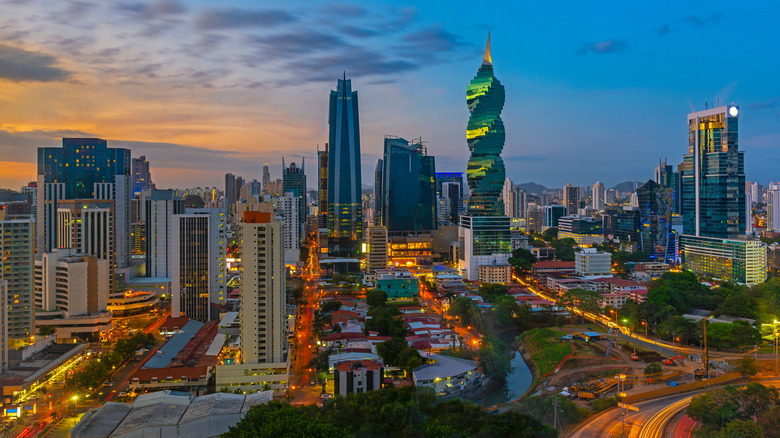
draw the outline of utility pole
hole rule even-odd
[[[708,355],[707,332],[707,317],[705,317],[703,321],[704,348],[704,367],[707,379],[709,378],[709,364]]]
[[[553,399],[554,410],[554,414],[553,425],[554,429],[557,429],[557,412],[558,414],[557,405],[557,396],[554,396]]]

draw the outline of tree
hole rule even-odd
[[[764,438],[764,434],[763,431],[759,425],[752,421],[748,420],[735,419],[728,423],[723,431],[722,430],[718,437],[727,438]]]
[[[496,337],[489,337],[484,339],[480,347],[477,352],[478,359],[483,368],[485,374],[500,381],[505,380],[511,366],[510,361],[506,353],[508,346]]]
[[[745,355],[737,361],[736,365],[736,369],[743,377],[747,377],[752,376],[757,374],[758,370],[756,360],[752,357],[748,355]]]
[[[408,345],[406,341],[402,338],[393,338],[393,339],[379,343],[376,347],[377,354],[381,357],[384,363],[391,366],[396,366],[398,363],[399,357],[401,353]]]
[[[48,336],[56,332],[56,328],[51,326],[40,326],[38,330],[38,334],[41,336]]]
[[[645,368],[644,373],[645,375],[649,375],[656,374],[662,372],[662,368],[660,364],[657,362],[652,362]]]
[[[560,300],[563,305],[573,306],[582,311],[582,321],[584,325],[584,312],[598,313],[600,309],[600,304],[602,297],[599,292],[576,288],[567,291],[561,296]]]
[[[701,420],[704,425],[719,430],[727,424],[738,417],[740,406],[733,393],[724,389],[718,389],[693,397],[690,404],[686,409],[686,413],[690,416]]]
[[[367,292],[366,300],[367,304],[371,307],[380,307],[384,306],[388,298],[387,293],[381,290],[371,290]]]
[[[747,414],[749,418],[758,418],[778,404],[779,399],[778,392],[776,388],[762,385],[758,383],[750,383],[743,389],[738,392],[738,399],[743,408],[743,412]],[[755,359],[752,364],[755,366]]]
[[[248,438],[274,438],[284,436],[303,436],[317,438],[341,437],[347,435],[345,431],[329,423],[320,421],[316,415],[311,415],[311,411],[315,409],[297,408],[278,402],[270,402],[266,404],[255,405],[247,413],[235,426],[231,426],[228,431],[221,436],[225,437]]]
[[[342,305],[339,300],[328,300],[323,302],[320,306],[320,312],[327,314],[331,313],[340,309]]]
[[[496,297],[506,295],[508,294],[508,289],[505,285],[492,283],[484,283],[480,285],[479,292],[481,296],[489,302]]]
[[[513,266],[515,274],[519,276],[527,275],[530,271],[533,264],[537,262],[537,257],[529,250],[523,248],[519,248],[512,251],[512,256],[508,260],[509,264]]]

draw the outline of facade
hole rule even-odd
[[[611,253],[597,251],[595,248],[586,248],[575,253],[575,273],[580,276],[587,277],[600,277],[611,276]]]
[[[267,162],[265,162],[262,169],[262,189],[266,192],[268,192],[270,187],[269,186],[271,182],[270,171],[269,167]]]
[[[578,246],[584,247],[596,245],[603,242],[603,237],[602,220],[580,215],[568,215],[560,218],[558,224],[558,239],[570,238],[574,239]]]
[[[305,234],[305,223],[307,216],[307,204],[306,177],[304,169],[304,158],[302,158],[301,167],[297,167],[296,163],[292,162],[289,167],[285,166],[283,157],[282,161],[283,185],[283,194],[292,193],[298,200],[298,212],[297,217],[299,230],[297,232],[299,243],[303,242]],[[297,260],[297,256],[294,258]]]
[[[441,188],[441,193],[438,199],[438,209],[437,213],[439,226],[458,225],[460,216],[462,215],[464,210],[463,205],[463,187],[462,182],[443,182]]]
[[[562,205],[549,205],[543,206],[544,214],[543,225],[543,229],[552,228],[557,228],[561,217],[567,216],[567,210],[566,206]]]
[[[373,276],[377,270],[386,268],[388,264],[388,236],[387,229],[382,226],[371,226],[367,228],[367,252],[366,273]]]
[[[324,151],[317,150],[318,164],[318,185],[319,205],[318,228],[327,228],[328,224],[327,220],[328,208],[328,143],[326,143]]]
[[[593,185],[592,206],[595,211],[599,212],[604,210],[605,202],[605,192],[603,183],[597,182]]]
[[[640,214],[639,209],[619,209],[621,210],[608,209],[603,216],[603,232],[605,236],[611,236],[622,243],[629,242],[639,243],[640,237]]]
[[[56,248],[61,249],[71,248],[82,254],[90,255],[109,262],[110,276],[110,293],[112,297],[121,295],[122,291],[115,290],[116,244],[115,216],[114,203],[110,200],[69,199],[59,201],[57,212],[57,243]]]
[[[684,267],[698,275],[750,285],[760,284],[767,280],[767,245],[758,240],[748,240],[726,239],[697,236],[683,235],[680,240],[682,262]]]
[[[138,158],[131,158],[131,184],[132,190],[131,194],[134,196],[141,193],[146,190],[151,190],[156,188],[156,187],[151,178],[149,161],[147,161],[145,156],[143,155]]]
[[[766,231],[780,231],[780,185],[776,183],[770,183],[769,186],[766,197]]]
[[[429,231],[437,228],[435,181],[435,158],[427,155],[427,151],[420,140],[411,143],[403,138],[386,136],[384,140],[384,155],[377,168],[377,174],[381,179],[381,184],[377,187],[380,191],[376,196],[376,201],[379,223],[387,228],[389,232],[414,231]]]
[[[302,230],[299,218],[300,210],[299,206],[301,198],[295,196],[293,192],[286,192],[279,200],[279,209],[282,214],[282,218],[284,225],[284,257],[285,263],[294,264],[299,261],[300,253],[301,234]]]
[[[490,47],[490,36],[488,36],[483,62],[476,75],[469,84],[467,90],[467,102],[470,114],[467,129],[468,146],[471,153],[467,167],[467,176],[470,193],[467,214],[471,216],[500,216],[504,214],[503,203],[500,198],[505,178],[505,170],[504,163],[500,155],[504,147],[505,135],[504,125],[500,115],[504,105],[505,97],[504,86],[494,77]]]
[[[184,214],[174,215],[172,221],[171,295],[172,299],[171,308],[173,317],[185,316],[203,322],[218,317],[212,314],[211,303],[222,304],[226,301],[226,264],[225,210],[217,208],[199,208],[197,209],[186,209]]]
[[[483,265],[479,266],[479,281],[483,283],[492,283],[507,284],[511,282],[512,278],[512,268],[509,264],[497,265]]]
[[[363,236],[363,228],[361,193],[362,190],[358,93],[351,90],[351,80],[338,80],[337,91],[331,91],[329,114],[329,138],[330,150],[328,154],[328,218],[329,254],[337,256],[351,257],[358,253],[358,245]]]
[[[660,185],[671,190],[672,195],[671,208],[672,214],[680,214],[680,193],[681,173],[673,170],[673,166],[667,164],[665,158],[663,161],[659,161],[659,166],[655,168],[654,181]]]
[[[8,284],[7,280],[0,280],[0,374],[5,373],[8,363],[9,332],[8,319],[8,308],[7,304],[8,290]]]
[[[407,299],[419,296],[419,281],[408,269],[381,269],[376,271],[376,288],[385,292],[389,299]]]
[[[242,259],[243,269],[241,275],[241,305],[242,309],[241,334],[241,349],[244,363],[250,364],[283,362],[287,360],[287,327],[288,327],[284,254],[282,242],[283,236],[283,223],[271,220],[271,214],[258,212],[244,212],[241,228]]]
[[[511,249],[511,239],[510,218],[505,216],[471,216],[463,215],[461,219],[461,224],[459,228],[459,241],[458,245],[459,269],[464,276],[470,280],[478,280],[479,265],[507,264]]]
[[[435,174],[436,188],[436,192],[437,196],[441,196],[443,193],[443,184],[449,182],[453,183],[457,183],[462,189],[463,185],[463,173],[459,172],[438,172]]]
[[[369,360],[359,360],[355,361],[347,361],[335,365],[334,370],[334,389],[335,395],[341,395],[345,396],[350,393],[362,393],[374,390],[380,389],[384,378],[384,368],[380,362]]]
[[[671,219],[671,208],[673,200],[673,194],[672,190],[651,180],[636,190],[639,206],[640,220],[641,226],[640,231],[639,250],[645,252],[651,259],[663,261],[676,259]]]
[[[563,188],[563,204],[566,208],[566,215],[570,215],[577,214],[579,208],[580,188],[574,186],[570,183],[566,183],[568,184]]]
[[[388,241],[388,257],[390,265],[399,266],[410,266],[431,265],[434,259],[433,242],[433,238],[430,234],[426,234],[411,235],[389,236]]]
[[[117,148],[108,148],[105,140],[94,138],[63,138],[63,148],[38,148],[37,210],[39,217],[37,222],[36,239],[37,253],[41,254],[57,248],[57,220],[58,204],[60,200],[87,199],[114,201],[115,256],[113,260],[117,268],[127,267],[130,255],[130,201],[132,197],[131,190],[131,155],[129,149]]]
[[[174,190],[152,190],[149,195],[144,197],[144,220],[146,232],[145,246],[146,258],[146,273],[147,277],[172,278],[172,273],[172,223],[175,215],[184,213],[183,199],[175,195]]]
[[[683,156],[682,181],[682,209],[684,233],[689,235],[729,239],[736,238],[745,234],[747,221],[746,210],[744,159],[744,152],[738,150],[738,128],[739,110],[737,106],[729,105],[688,114],[689,144],[688,154]]]
[[[35,243],[35,224],[31,216],[12,216],[6,217],[0,212],[0,270],[0,282],[5,284],[5,292],[4,299],[7,304],[3,308],[7,330],[3,332],[10,339],[21,339],[28,338],[34,334],[34,304],[33,287]]]
[[[423,352],[422,355],[429,363],[413,370],[413,379],[415,386],[433,388],[437,396],[444,396],[456,394],[463,390],[471,388],[479,384],[483,379],[483,375],[477,371],[478,362],[442,355]]]

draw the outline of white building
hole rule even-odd
[[[458,235],[458,267],[462,275],[469,280],[479,280],[479,267],[486,265],[507,265],[511,252],[511,241],[510,218],[506,216],[476,216],[462,215]]]
[[[597,251],[595,248],[585,248],[575,253],[575,274],[584,277],[600,277],[611,276],[611,253]]]
[[[478,363],[474,361],[425,352],[420,352],[424,359],[431,362],[413,370],[413,380],[416,387],[426,387],[433,388],[437,396],[443,396],[456,394],[465,389],[471,388],[481,381],[483,376],[477,370]]]
[[[211,303],[222,304],[226,301],[226,214],[223,208],[199,208],[197,209],[186,209],[184,214],[174,215],[172,223],[171,276],[172,317],[185,316],[203,322],[211,319]]]
[[[374,281],[376,271],[380,269],[386,269],[388,264],[388,235],[387,228],[383,226],[369,226],[366,231],[367,239],[366,273],[369,281]]]
[[[291,192],[286,192],[283,197],[279,198],[279,207],[284,225],[284,261],[288,264],[294,264],[299,261],[301,234],[301,230],[299,216],[300,211],[299,204],[301,198],[297,197]]]
[[[780,185],[774,183],[770,183],[766,198],[766,210],[767,212],[766,231],[780,231]]]
[[[491,283],[506,284],[511,282],[512,278],[512,267],[506,263],[501,265],[485,265],[479,266],[479,281],[485,283]]]
[[[379,361],[363,360],[354,360],[340,363],[334,366],[334,389],[335,395],[341,395],[345,396],[350,393],[362,393],[374,390],[381,389],[382,382],[384,377],[384,368]]]
[[[725,239],[686,235],[682,235],[680,240],[681,252],[683,267],[701,276],[711,277],[716,279],[750,285],[760,284],[767,280],[767,246],[759,240]]]
[[[175,215],[184,213],[183,201],[180,197],[176,196],[173,190],[151,190],[148,195],[145,194],[143,201],[143,221],[146,225],[146,277],[171,278],[172,274],[171,263],[172,256],[171,252],[172,246],[172,222]]]
[[[35,292],[36,326],[51,326],[57,329],[57,338],[68,339],[78,336],[96,338],[97,332],[111,328],[111,314],[107,310],[110,280],[110,268],[107,260],[81,254],[74,249],[62,249],[42,254],[40,260],[35,260]]]
[[[592,202],[592,206],[595,211],[599,212],[604,210],[605,202],[605,191],[603,183],[597,181],[593,186]]]
[[[282,245],[284,224],[271,220],[271,214],[258,212],[245,212],[241,225],[241,245],[243,269],[241,275],[241,343],[242,357],[245,364],[260,363],[276,363],[286,361],[288,348],[287,337],[288,321],[287,312],[284,250]]]

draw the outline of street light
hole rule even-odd
[[[646,321],[647,320],[641,320],[641,324],[645,327],[645,336],[648,337],[648,325]]]
[[[621,416],[622,430],[621,437],[625,432],[625,405],[623,402],[623,405],[621,409]],[[619,376],[618,374],[619,384],[619,393],[618,395],[622,397],[621,395],[623,392],[623,383],[626,376],[625,374],[620,374]]]
[[[775,363],[776,367],[776,376],[778,376],[778,336],[777,325],[780,321],[779,321],[775,319],[773,322],[773,329],[775,341],[775,353],[776,359]]]

